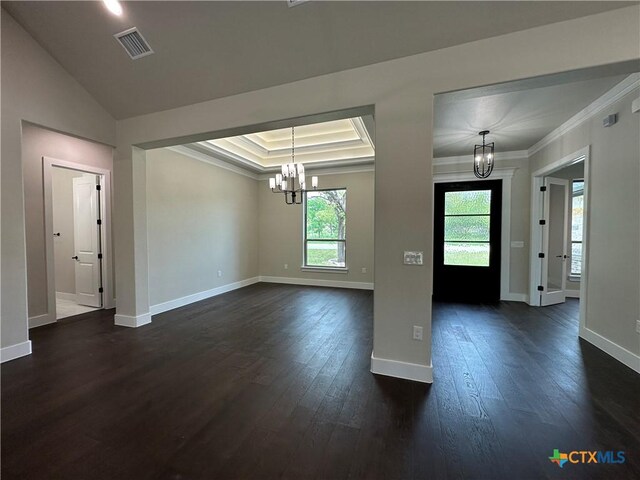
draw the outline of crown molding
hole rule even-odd
[[[232,172],[241,175],[257,180],[259,179],[259,174],[250,171],[244,168],[232,164],[225,160],[214,157],[210,154],[203,153],[188,147],[189,146],[172,146],[166,148],[172,151],[186,156]]]
[[[530,156],[536,153],[573,129],[592,118],[594,116],[640,86],[640,73],[635,73],[630,75],[610,90],[598,98],[582,110],[577,113],[528,149],[528,155]]]
[[[337,162],[326,162],[324,166],[317,167],[312,164],[306,163],[305,167],[307,174],[312,174],[321,176],[326,175],[356,173],[375,172],[375,167],[372,158],[358,162],[346,161],[341,164],[337,164]],[[268,180],[274,173],[280,170],[274,170],[270,173],[264,173],[259,176],[258,180]]]
[[[438,173],[433,175],[433,183],[441,183],[463,181],[482,181],[487,179],[480,179],[475,176],[472,171],[468,170],[463,171]],[[512,178],[519,167],[506,167],[502,168],[496,167],[491,175],[491,179],[505,179]]]
[[[473,162],[473,155],[468,155],[445,157],[434,157],[432,162],[433,166],[452,165],[465,164]],[[495,161],[497,162],[509,160],[528,160],[528,154],[527,150],[519,150],[521,151],[497,152],[495,154]]]

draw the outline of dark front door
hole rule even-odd
[[[438,300],[469,302],[497,302],[500,298],[500,273],[502,186],[502,180],[485,180],[479,181],[435,184],[434,225],[434,298]]]

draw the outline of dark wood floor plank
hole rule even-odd
[[[434,384],[428,385],[370,374],[369,367],[373,335],[372,291],[257,284],[155,316],[152,324],[136,330],[113,326],[113,311],[92,312],[30,331],[34,354],[2,365],[2,479],[225,479],[229,478],[414,479],[640,478],[640,376],[578,337],[578,301],[537,309],[513,301],[492,305],[434,304],[432,332]],[[554,450],[626,450],[628,461],[622,465],[569,465],[561,470],[547,459]]]

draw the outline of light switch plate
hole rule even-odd
[[[404,251],[404,265],[423,265],[423,251]]]

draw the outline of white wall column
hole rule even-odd
[[[151,322],[151,315],[149,311],[146,198],[146,151],[135,147],[118,148],[114,162],[115,212],[116,303],[115,325],[131,327],[138,327]]]
[[[376,103],[375,225],[374,230],[375,247],[374,344],[371,369],[375,373],[384,374],[426,382],[432,382],[431,353],[432,232],[432,112],[433,96],[427,89],[415,87]],[[403,265],[404,250],[423,252],[424,266]],[[423,341],[413,340],[413,326],[423,327]],[[402,152],[402,158],[398,158],[398,152]]]

